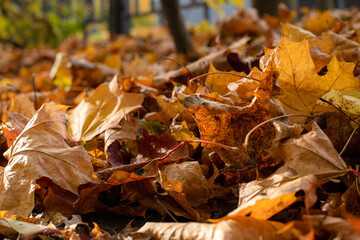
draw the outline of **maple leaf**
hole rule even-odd
[[[77,141],[82,140],[86,141],[90,140],[97,135],[112,127],[116,127],[119,122],[126,114],[139,108],[144,98],[143,94],[127,93],[118,88],[117,78],[116,75],[110,83],[104,83],[97,87],[92,96],[82,101],[77,107],[72,110],[68,111],[66,117],[68,121],[68,129],[70,138]]]
[[[34,206],[34,195],[36,180],[45,177],[50,178],[54,183],[71,192],[77,195],[79,185],[91,182],[98,182],[97,178],[94,173],[89,156],[84,148],[80,146],[70,147],[65,141],[66,136],[64,131],[65,124],[60,121],[65,121],[65,111],[68,107],[60,106],[43,105],[29,122],[21,134],[16,139],[10,148],[4,154],[9,162],[2,175],[1,188],[0,209],[6,210],[19,216],[27,216],[32,210]],[[54,119],[52,116],[59,116]]]
[[[310,54],[309,45],[307,40],[300,42],[294,42],[284,37],[275,49],[265,51],[267,57],[271,57],[265,69],[267,71],[276,68],[279,72],[278,82],[283,92],[280,101],[287,106],[293,109],[307,113],[316,112],[315,103],[324,94],[332,89],[347,90],[360,88],[360,82],[353,74],[355,63],[339,62],[334,56],[326,68],[325,73],[319,74],[315,71],[315,66]]]
[[[348,62],[355,61],[359,58],[359,52],[360,44],[342,35],[329,31],[323,33],[318,37],[310,32],[299,27],[289,24],[282,25],[284,31],[283,36],[293,41],[298,42],[308,38],[310,47],[316,48],[327,54],[332,56],[336,56],[338,59],[342,59]]]
[[[206,148],[215,148],[223,154],[222,160],[230,166],[244,166],[244,161],[248,160],[247,153],[242,147],[242,141],[251,129],[260,123],[270,118],[270,105],[269,100],[275,87],[274,84],[277,76],[276,72],[266,72],[263,76],[261,84],[253,93],[255,96],[249,104],[244,107],[234,106],[204,99],[197,96],[190,96],[183,98],[179,98],[182,102],[194,116],[198,125],[202,140],[219,143],[239,147],[240,150],[233,153],[229,156],[230,151],[222,149],[207,144]],[[256,160],[261,160],[266,154],[263,150],[267,148],[269,143],[269,138],[271,138],[273,129],[264,127],[252,137],[252,146],[257,154]]]

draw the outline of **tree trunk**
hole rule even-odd
[[[130,29],[130,24],[129,5],[129,1],[127,0],[110,0],[110,12],[109,17],[110,39],[114,40],[118,34],[128,34]]]
[[[165,16],[168,27],[171,34],[174,40],[176,46],[177,52],[184,53],[186,56],[193,52],[193,46],[188,32],[187,31],[182,17],[178,0],[161,0],[162,7],[164,16]]]
[[[293,9],[294,6],[290,6],[290,5],[294,5],[293,1],[289,0],[275,0],[271,1],[267,0],[253,0],[253,5],[258,11],[261,16],[268,14],[273,16],[277,16],[278,14],[278,6],[280,2],[282,2],[286,4],[290,9]]]

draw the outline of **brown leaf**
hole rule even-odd
[[[234,106],[213,101],[206,100],[197,96],[191,96],[180,99],[183,103],[194,116],[198,125],[202,140],[238,147],[238,151],[222,149],[210,144],[205,145],[206,148],[214,148],[221,157],[223,162],[229,166],[242,168],[246,165],[249,159],[248,153],[242,146],[245,137],[250,130],[259,124],[270,118],[270,98],[272,93],[275,88],[274,84],[277,76],[276,72],[268,72],[263,74],[263,78],[261,84],[253,93],[255,97],[252,99],[251,103],[244,107]],[[256,155],[254,160],[259,162],[269,156],[265,149],[270,147],[272,139],[274,133],[273,128],[269,125],[265,125],[259,129],[251,136],[250,147]]]
[[[120,148],[120,143],[117,141],[132,140],[136,140],[137,133],[139,126],[139,120],[137,116],[129,115],[121,120],[118,125],[105,131],[105,150],[108,163],[112,166],[118,166],[124,163],[123,158],[119,152]]]
[[[170,151],[178,144],[174,137],[171,134],[170,130],[166,131],[163,135],[160,136],[156,135],[150,135],[148,131],[144,128],[142,130],[142,137],[137,139],[138,149],[142,159],[152,159],[159,158],[164,156]],[[179,152],[175,152],[176,155]]]
[[[319,239],[324,238],[328,238],[328,236],[333,236],[334,238],[338,238],[344,240],[352,240],[359,239],[360,237],[360,233],[358,233],[354,232],[350,223],[344,219],[340,218],[332,217],[324,215],[307,215],[303,217],[306,223],[307,221],[315,230]]]
[[[305,176],[312,174],[323,180],[345,173],[347,168],[345,163],[334,148],[331,142],[325,134],[314,121],[311,131],[298,137],[291,138],[284,142],[279,142],[272,147],[271,153],[274,158],[278,158],[285,162],[285,164],[281,169],[285,169],[289,168],[296,172],[297,176]]]
[[[60,108],[59,112],[54,111],[52,105],[44,105],[29,122],[22,133],[18,137],[11,147],[5,154],[9,162],[2,176],[1,189],[0,208],[15,214],[26,217],[30,213],[34,206],[34,193],[36,180],[42,177],[47,177],[63,188],[75,194],[78,194],[78,186],[90,182],[97,182],[97,179],[93,171],[90,158],[85,149],[81,146],[69,147],[63,139],[67,136],[58,128],[59,123],[59,119],[55,120],[51,118],[51,115],[62,115],[61,121],[65,119],[65,108]],[[56,120],[58,124],[55,124]]]
[[[206,179],[203,175],[200,166],[198,162],[185,162],[181,163],[175,163],[167,165],[161,166],[159,172],[161,181],[161,185],[169,194],[172,197],[195,219],[205,218],[207,216],[201,216],[195,208],[203,204],[206,204],[210,196],[210,190]]]

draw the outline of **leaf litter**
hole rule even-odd
[[[359,136],[358,132],[360,87],[358,59],[360,51],[358,22],[359,12],[353,9],[342,11],[327,11],[307,10],[299,22],[293,23],[296,13],[288,10],[285,5],[279,5],[279,17],[259,18],[255,9],[244,9],[221,21],[216,32],[192,31],[192,37],[200,59],[190,62],[183,56],[176,55],[168,33],[163,28],[154,28],[145,36],[121,36],[114,42],[86,44],[74,38],[68,39],[57,50],[40,47],[32,50],[4,49],[0,85],[2,101],[1,157],[0,232],[2,237],[81,239],[353,239],[359,238]],[[176,65],[179,59],[187,68]]]

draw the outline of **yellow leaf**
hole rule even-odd
[[[288,23],[286,24],[282,24],[283,32],[283,36],[293,41],[298,42],[302,41],[305,39],[315,39],[316,37],[313,33],[297,26]]]
[[[142,94],[129,93],[119,90],[117,82],[117,78],[116,75],[110,83],[104,83],[97,87],[93,95],[86,99],[82,100],[78,106],[75,109],[68,111],[66,116],[68,123],[69,137],[72,139],[77,141],[82,140],[86,141],[90,140],[97,135],[112,127],[117,125],[122,118],[127,114],[132,111],[139,108],[144,98]]]
[[[230,91],[227,88],[228,84],[234,82],[235,82],[240,79],[242,77],[225,74],[211,74],[213,75],[209,75],[206,77],[205,84],[214,92],[216,92],[221,95],[227,94],[226,93]],[[211,62],[208,73],[215,72],[220,72],[213,65]],[[234,71],[230,71],[237,74],[243,74],[244,77],[246,77],[246,74],[241,73]]]
[[[103,63],[104,64],[112,68],[116,69],[120,69],[121,65],[121,55],[119,54],[112,54],[114,55],[110,55],[106,56],[106,57]]]
[[[315,65],[310,54],[309,45],[307,40],[300,42],[293,42],[286,38],[282,38],[282,40],[274,50],[269,50],[265,51],[266,57],[270,57],[266,67],[265,71],[276,69],[279,71],[279,75],[278,82],[283,92],[281,99],[282,103],[293,109],[307,113],[312,112],[316,112],[315,106],[317,99],[327,92],[333,89],[345,90],[360,89],[360,82],[353,74],[355,63],[339,62],[334,56],[329,64],[325,67],[323,72],[318,74],[315,70]]]
[[[331,29],[335,24],[336,22],[336,18],[333,16],[327,11],[323,12],[318,14],[314,18],[310,18],[305,24],[304,29],[307,30],[308,30],[317,35],[320,35],[321,33]]]
[[[353,115],[357,115],[357,117],[360,117],[360,92],[355,90],[340,91],[336,89],[334,89],[322,96],[321,98],[329,102],[329,103],[319,100],[317,100],[317,104],[327,107],[332,108],[329,110],[335,111],[339,111],[334,107],[335,106],[339,108],[343,111],[349,114]],[[334,106],[331,106],[331,104],[334,105]]]

